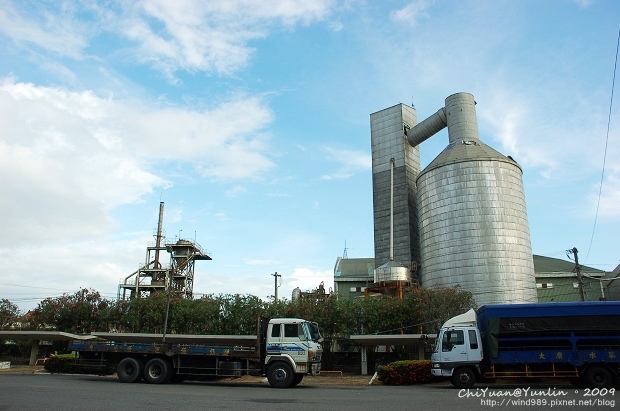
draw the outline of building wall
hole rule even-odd
[[[574,273],[557,273],[552,275],[544,273],[539,273],[536,278],[538,302],[563,302],[580,301],[581,298],[578,287],[578,281]],[[603,293],[601,290],[601,281],[589,278],[583,278],[583,286],[585,301],[599,301],[602,297]],[[606,299],[612,299],[607,292]]]
[[[391,159],[394,159],[394,262],[409,264],[413,261],[419,261],[419,246],[415,180],[420,172],[420,162],[419,147],[410,147],[404,135],[404,127],[414,127],[417,123],[416,109],[400,104],[371,114],[371,136],[372,158],[375,263],[377,267],[389,261],[390,251],[391,173]]]

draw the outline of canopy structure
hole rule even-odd
[[[92,335],[79,335],[70,333],[55,331],[0,331],[0,339],[5,340],[28,340],[32,342],[31,344],[30,365],[35,365],[39,350],[39,345],[40,341],[57,340],[87,340],[97,338]]]
[[[351,335],[350,339],[361,347],[361,375],[368,375],[368,366],[367,353],[368,347],[381,346],[412,346],[416,347],[418,354],[418,358],[422,360],[425,359],[424,355],[427,342],[434,341],[436,338],[436,334],[393,334],[389,335]]]

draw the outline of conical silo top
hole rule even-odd
[[[510,157],[505,156],[487,145],[477,138],[470,140],[456,140],[451,142],[420,174],[421,175],[436,168],[449,164],[470,161],[490,160],[507,162],[515,165],[521,169],[518,163]]]

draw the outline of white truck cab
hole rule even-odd
[[[302,319],[290,318],[279,318],[270,320],[267,331],[266,340],[265,370],[271,386],[283,388],[299,384],[305,374],[319,375],[321,367],[322,348],[321,344],[322,340],[317,324]]]
[[[432,367],[431,372],[433,376],[450,378],[453,385],[462,388],[472,387],[480,373],[480,363],[483,357],[482,343],[479,331],[476,325],[476,315],[473,309],[466,313],[448,320],[439,331],[434,351],[431,356]]]

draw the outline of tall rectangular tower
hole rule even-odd
[[[420,172],[420,156],[418,147],[413,147],[406,141],[406,130],[417,125],[417,116],[414,108],[401,104],[371,114],[371,132],[373,195],[375,266],[380,266],[390,261],[391,236],[392,225],[391,214],[393,195],[393,262],[402,264],[419,263],[420,255],[416,198],[416,180]]]

